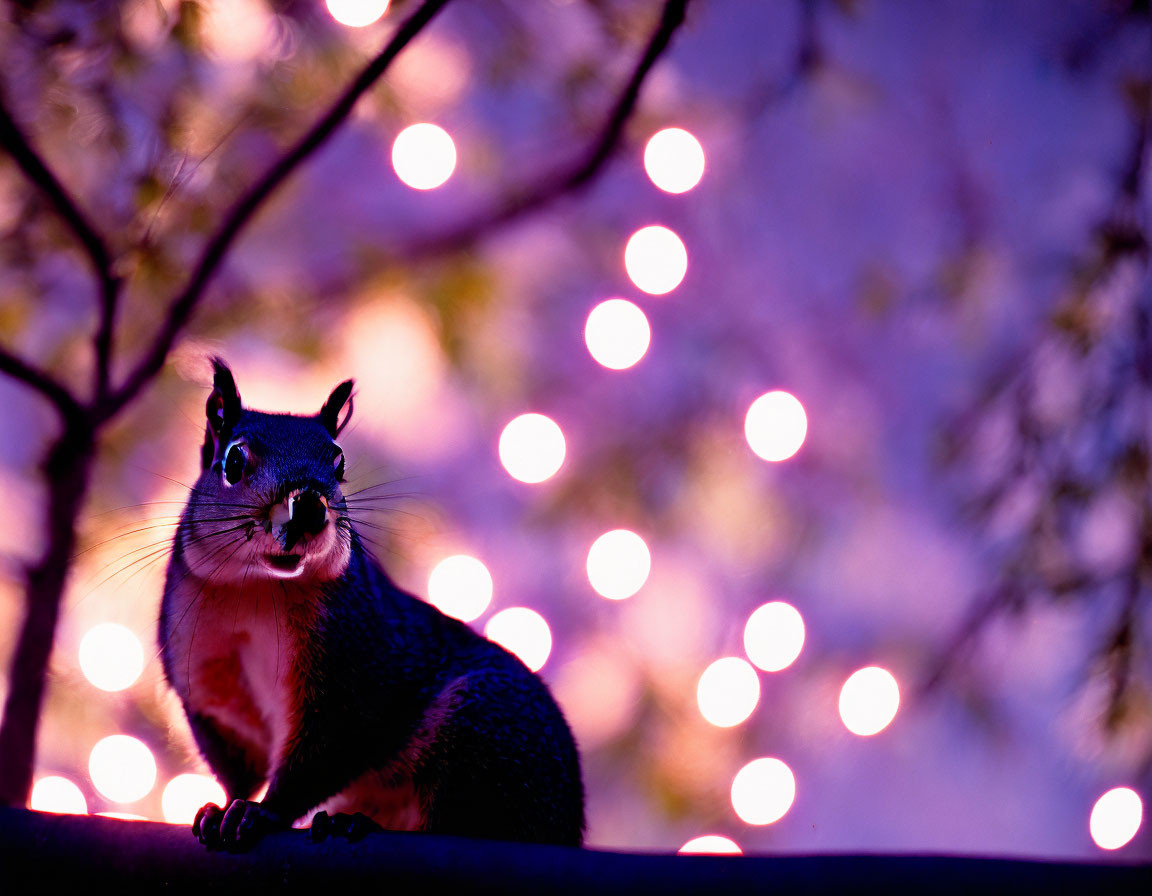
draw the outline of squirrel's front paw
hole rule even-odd
[[[199,810],[193,823],[193,833],[201,843],[210,849],[224,849],[230,851],[244,851],[250,849],[268,833],[289,827],[280,816],[265,809],[260,803],[236,798],[225,811],[211,802]]]
[[[361,813],[350,814],[340,813],[330,815],[325,811],[319,811],[314,816],[310,824],[311,839],[315,842],[321,842],[331,836],[339,836],[351,843],[358,841],[369,833],[384,830],[379,824]]]

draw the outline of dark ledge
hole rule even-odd
[[[860,892],[946,894],[1048,894],[1060,892],[1095,894],[1152,894],[1152,864],[1082,863],[946,856],[864,855],[726,857],[632,854],[409,834],[377,833],[354,845],[341,841],[313,844],[305,831],[293,831],[268,838],[248,855],[206,853],[186,827],[84,816],[53,815],[0,808],[0,888],[5,892],[86,893],[100,890],[115,893],[244,890],[250,893],[307,891],[322,896],[345,892],[489,894],[652,894],[761,892],[775,894]]]

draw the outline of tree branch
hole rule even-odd
[[[684,21],[688,0],[666,0],[660,19],[634,69],[614,105],[602,128],[583,154],[567,167],[548,173],[522,188],[501,204],[443,233],[409,243],[397,253],[404,258],[414,258],[461,250],[472,244],[490,231],[526,214],[533,212],[565,194],[576,191],[589,183],[614,151],[637,104],[640,92],[647,77],[669,46],[675,33]]]
[[[104,396],[108,384],[115,317],[121,280],[113,274],[111,254],[104,240],[73,198],[33,148],[7,109],[0,92],[0,142],[29,180],[42,193],[85,251],[97,280],[100,297],[100,320],[93,340],[96,358],[93,380],[94,394],[98,399]]]
[[[0,371],[14,379],[29,386],[53,403],[67,422],[78,422],[84,418],[85,410],[67,388],[50,375],[30,365],[3,347],[0,347]]]
[[[303,162],[324,144],[347,118],[356,103],[381,76],[395,58],[450,0],[427,0],[400,26],[386,46],[348,87],[323,117],[254,184],[234,204],[206,246],[187,284],[173,301],[160,331],[145,354],[130,373],[122,385],[100,403],[96,410],[97,419],[103,421],[113,416],[129,402],[159,373],[176,338],[188,321],[237,236],[258,212],[266,200]]]
[[[185,826],[0,808],[0,862],[15,890],[48,893],[84,891],[99,882],[104,890],[124,894],[239,892],[333,893],[367,891],[385,880],[394,892],[448,892],[458,896],[538,894],[620,896],[652,891],[667,896],[744,894],[769,891],[780,896],[826,892],[929,892],[941,894],[1090,893],[1144,896],[1152,866],[1136,844],[1127,860],[1103,856],[1092,862],[911,854],[709,855],[644,854],[401,832],[371,833],[358,842],[312,842],[307,831],[295,830],[272,834],[246,854],[204,850]]]

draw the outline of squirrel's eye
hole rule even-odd
[[[232,443],[227,450],[223,469],[226,481],[230,484],[236,484],[241,478],[247,465],[247,452],[244,446],[238,443]]]
[[[335,477],[337,481],[342,482],[344,481],[345,466],[345,459],[342,452],[338,452],[333,461]]]

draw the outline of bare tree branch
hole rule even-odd
[[[646,78],[669,46],[675,33],[684,21],[688,0],[666,0],[660,19],[635,67],[598,134],[583,154],[567,167],[547,174],[517,191],[501,204],[443,233],[409,243],[397,253],[404,258],[413,258],[461,250],[502,225],[537,210],[558,198],[586,186],[613,153],[634,110]]]
[[[111,254],[105,241],[73,198],[31,145],[5,106],[0,92],[0,142],[26,176],[48,200],[56,213],[76,238],[86,253],[96,278],[100,295],[100,320],[93,340],[96,358],[93,380],[95,397],[102,398],[108,384],[115,317],[121,281],[114,273]],[[6,368],[5,372],[31,384],[29,380]],[[64,410],[57,397],[52,399]]]
[[[347,118],[356,103],[383,74],[395,58],[450,0],[426,0],[398,29],[385,47],[347,88],[323,117],[254,184],[234,204],[206,246],[187,284],[173,301],[160,331],[143,357],[127,377],[124,383],[96,407],[97,419],[103,421],[114,415],[136,396],[160,371],[176,338],[188,321],[237,236],[258,212],[270,195],[310,156],[324,144]]]
[[[50,400],[66,420],[79,420],[85,416],[85,410],[67,388],[50,375],[30,365],[10,352],[6,348],[0,347],[0,371],[14,379],[29,386]]]

